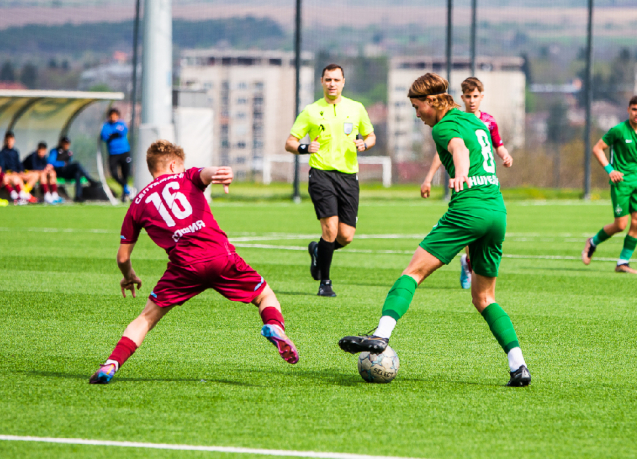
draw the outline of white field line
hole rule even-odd
[[[536,255],[502,254],[502,258],[541,260],[581,260],[581,256]],[[234,247],[245,248],[252,248],[277,250],[300,251],[307,252],[307,247],[297,246],[288,246],[261,244],[256,244],[236,243]],[[356,249],[345,249],[344,253],[386,254],[396,254],[413,255],[415,250],[378,250]],[[601,261],[616,262],[618,258],[613,258],[595,257],[595,261]]]
[[[26,231],[36,233],[94,233],[115,234],[119,233],[119,230],[115,230],[91,228],[39,228],[41,227],[20,228],[4,226],[0,226],[0,231]],[[271,240],[278,239],[300,239],[313,238],[317,237],[318,233],[309,233],[305,234],[295,233],[263,233],[259,234],[254,232],[238,232],[233,240],[239,241],[241,239],[256,241],[266,238]],[[508,237],[533,238],[584,238],[592,236],[588,233],[532,233],[510,232],[505,235]],[[357,234],[355,239],[421,239],[428,234],[424,232],[416,234]]]
[[[277,241],[299,239],[299,240],[315,238],[317,234],[271,233],[259,236],[253,235],[231,237],[230,241],[237,247],[300,251],[306,251],[307,247],[295,246],[285,246],[262,244],[252,244],[246,242],[259,241]],[[527,233],[513,232],[506,235],[510,242],[524,242],[528,241],[543,242],[557,242],[582,243],[589,236],[586,232],[581,234],[582,239],[578,239],[578,235],[571,233],[557,233],[550,237],[545,238],[546,234],[538,233]],[[0,227],[0,231],[19,231],[53,233],[84,233],[117,234],[120,231],[101,229],[53,228],[20,228]],[[410,239],[421,240],[427,234],[358,234],[356,239]],[[522,255],[504,254],[502,258],[560,260],[580,260],[577,256]],[[348,249],[347,253],[388,254],[413,254],[413,250],[384,250]],[[616,259],[596,257],[597,261],[616,261]]]
[[[205,446],[174,444],[147,443],[120,441],[92,440],[68,438],[35,437],[27,436],[0,435],[0,440],[11,441],[36,442],[77,445],[108,446],[152,449],[167,450],[194,451],[216,452],[240,454],[252,454],[269,456],[300,457],[328,459],[410,459],[410,458],[391,456],[382,456],[341,453],[305,451],[259,449],[236,447],[210,446]]]
[[[538,233],[508,232],[505,237],[521,242],[532,240],[539,239],[539,242],[554,242],[559,239],[566,239],[566,242],[584,242],[585,238],[590,237],[590,234],[586,233],[577,234],[571,233]],[[233,242],[268,241],[298,239],[309,239],[318,237],[317,233],[300,234],[296,233],[269,233],[259,234],[242,232],[244,233],[236,233],[236,236],[229,239]],[[25,228],[5,227],[0,227],[0,232],[31,232],[54,233],[86,233],[109,234],[118,234],[120,230],[98,229],[64,228],[52,228],[30,227]],[[421,239],[428,234],[424,232],[417,234],[356,234],[355,239]]]

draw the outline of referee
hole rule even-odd
[[[330,268],[334,251],[348,245],[353,239],[356,228],[359,199],[359,193],[357,152],[361,152],[375,146],[376,138],[369,117],[363,105],[341,95],[345,82],[344,71],[340,65],[331,64],[323,69],[321,80],[324,97],[306,107],[297,117],[285,146],[286,150],[294,154],[310,154],[309,163],[310,167],[308,190],[321,226],[322,236],[318,243],[312,240],[308,247],[311,258],[310,272],[313,278],[320,281],[318,296],[335,297],[330,278]],[[299,140],[309,134],[311,144],[301,144]]]

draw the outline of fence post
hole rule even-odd
[[[300,106],[300,82],[301,60],[301,14],[302,0],[296,0],[295,42],[295,117],[299,116]],[[299,156],[295,154],[294,165],[293,198],[293,201],[298,203],[301,201],[300,192],[300,167]]]
[[[452,62],[452,22],[453,0],[447,0],[447,23],[446,46],[446,76],[449,83],[449,91],[450,93]],[[449,200],[449,175],[445,168],[443,179],[443,191],[445,200]]]
[[[471,7],[471,26],[470,49],[470,57],[471,75],[475,77],[476,71],[476,51],[477,29],[477,0],[472,0]]]
[[[586,57],[585,100],[585,113],[584,146],[585,150],[584,179],[584,199],[590,199],[591,187],[591,142],[590,138],[591,134],[591,110],[593,94],[592,91],[592,64],[593,16],[593,0],[588,0],[588,18],[587,41]]]

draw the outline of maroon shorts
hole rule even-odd
[[[261,293],[267,284],[264,279],[237,254],[233,253],[227,256],[222,256],[206,261],[186,266],[177,265],[171,262],[168,263],[168,268],[148,298],[160,307],[166,307],[180,305],[207,289],[214,289],[228,299],[240,302],[249,303]]]

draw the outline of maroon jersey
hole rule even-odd
[[[498,148],[498,147],[503,145],[503,142],[500,136],[497,124],[494,117],[485,112],[481,112],[479,119],[488,127],[490,134],[494,150]]]
[[[206,187],[200,177],[201,168],[192,168],[182,173],[171,175],[163,175],[157,178],[141,191],[130,206],[123,222],[121,233],[121,244],[131,244],[137,241],[140,232],[143,227],[149,236],[157,245],[166,250],[171,262],[183,266],[212,259],[219,256],[227,256],[235,252],[235,248],[228,240],[227,236],[219,227],[212,214],[203,192]]]

